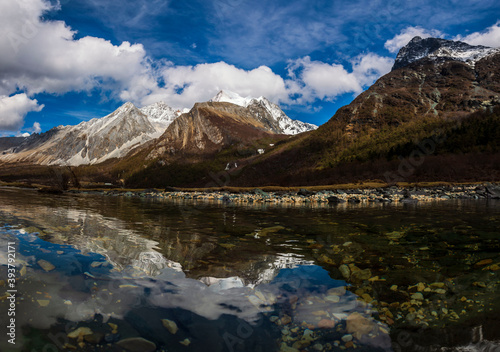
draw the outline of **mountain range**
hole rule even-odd
[[[437,38],[414,38],[399,51],[391,71],[354,99],[352,103],[339,109],[331,119],[320,127],[291,119],[275,104],[264,98],[243,97],[229,91],[220,91],[211,101],[195,104],[191,110],[175,111],[162,102],[138,109],[129,102],[108,116],[72,126],[60,126],[40,135],[35,134],[25,139],[0,140],[1,160],[5,165],[33,164],[52,165],[87,165],[79,175],[91,181],[102,180],[116,183],[118,179],[130,186],[193,186],[201,187],[212,183],[239,186],[328,184],[376,179],[388,182],[426,180],[497,180],[500,176],[500,50]]]
[[[0,138],[0,162],[29,163],[43,165],[64,165],[75,166],[100,163],[113,158],[122,158],[134,149],[160,137],[178,117],[191,113],[190,109],[175,110],[163,102],[158,102],[140,109],[128,102],[109,115],[83,122],[75,126],[59,126],[41,134],[33,134],[25,139],[19,138]],[[235,93],[220,91],[210,102],[226,102],[240,107],[236,115],[241,116],[245,115],[250,119],[256,118],[259,122],[257,129],[278,134],[295,134],[317,128],[317,126],[299,121],[290,119],[279,107],[263,97],[257,98],[243,98]],[[246,105],[238,105],[242,100],[246,101]],[[171,128],[178,129],[180,122]],[[192,108],[197,110],[199,103]],[[173,135],[169,130],[169,136]]]

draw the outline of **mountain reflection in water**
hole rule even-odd
[[[454,217],[453,207],[431,206],[427,209],[390,207],[337,209],[333,208],[263,209],[189,203],[173,204],[164,201],[96,196],[45,196],[29,191],[0,189],[0,245],[5,249],[7,242],[15,241],[17,250],[17,349],[1,340],[0,350],[31,351],[75,349],[85,351],[155,350],[162,351],[311,351],[351,349],[370,351],[431,350],[470,344],[476,348],[496,334],[486,326],[479,335],[471,309],[472,327],[447,325],[457,305],[483,306],[488,321],[495,322],[495,310],[491,303],[498,301],[498,272],[490,270],[500,258],[498,254],[498,207],[476,203],[471,206],[461,205],[463,218]],[[3,278],[7,262],[5,250],[0,257]],[[446,234],[446,245],[436,240],[434,233]],[[417,325],[423,322],[437,325],[432,331]],[[5,312],[8,302],[5,295],[0,302],[0,309]],[[5,313],[0,319],[0,324],[9,324]],[[424,301],[413,293],[422,290]],[[431,309],[438,311],[437,318],[429,313]],[[474,294],[479,304],[469,301]]]

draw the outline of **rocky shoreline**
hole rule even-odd
[[[410,204],[421,202],[439,201],[455,199],[473,200],[488,199],[500,199],[500,185],[488,183],[484,184],[477,184],[454,186],[414,187],[409,188],[394,186],[382,188],[360,189],[343,189],[314,191],[303,188],[296,192],[284,191],[267,192],[258,188],[248,191],[239,192],[221,191],[184,191],[169,187],[164,190],[148,189],[138,191],[108,190],[89,191],[85,190],[73,190],[69,192],[83,194],[99,194],[113,196],[152,198],[179,200],[206,201],[224,203],[230,203],[242,205],[263,203],[291,205],[326,205],[348,203],[357,204],[366,203],[406,203]]]

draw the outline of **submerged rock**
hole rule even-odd
[[[93,333],[91,329],[87,327],[80,327],[75,330],[71,332],[67,335],[70,338],[83,339],[84,336],[88,335],[92,335]]]
[[[352,335],[359,340],[361,340],[363,336],[368,334],[378,326],[374,321],[362,316],[359,312],[354,312],[347,317],[346,322],[346,329],[348,333]]]
[[[119,347],[123,348],[131,352],[152,352],[156,351],[156,345],[152,342],[145,339],[141,337],[134,337],[132,338],[128,338],[121,340],[116,343]]]
[[[417,292],[413,294],[412,293],[411,299],[423,301],[424,299],[423,294],[421,292]]]
[[[178,326],[177,325],[174,321],[167,319],[163,319],[161,320],[164,327],[172,334],[176,334],[178,330]]]
[[[42,269],[48,272],[54,270],[55,268],[55,266],[51,263],[45,260],[42,259],[37,262],[37,263]]]
[[[191,343],[190,339],[188,338],[185,339],[179,342],[181,344],[185,346],[189,346]]]
[[[349,278],[351,273],[349,267],[346,265],[344,264],[339,267],[339,270],[344,278],[347,279]]]

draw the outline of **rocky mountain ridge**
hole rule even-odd
[[[179,153],[192,154],[210,154],[230,145],[245,144],[252,140],[267,137],[276,133],[277,127],[276,122],[264,108],[255,106],[245,107],[231,103],[221,102],[208,102],[204,103],[196,103],[188,113],[183,114],[172,123],[162,136],[157,139],[148,155],[148,160],[168,155],[172,156]]]
[[[337,121],[346,121],[346,132],[350,133],[366,129],[377,129],[384,125],[397,126],[409,121],[426,117],[459,118],[500,104],[500,50],[491,48],[473,46],[463,43],[434,38],[422,39],[417,37],[399,51],[393,70],[378,80],[366,91],[362,93],[350,104],[339,109],[327,125]],[[448,52],[447,56],[435,56],[443,52]],[[452,51],[456,54],[448,55]]]
[[[259,116],[263,110],[273,118],[271,119],[267,116],[262,116],[259,118],[272,122],[272,128],[275,133],[293,135],[308,131],[314,130],[319,127],[315,125],[297,120],[293,120],[286,115],[281,108],[264,97],[255,98],[251,97],[243,97],[233,92],[221,90],[215,97],[210,100],[212,102],[225,102],[234,104],[243,107],[248,108]]]
[[[392,70],[398,69],[424,58],[461,61],[473,67],[476,62],[490,55],[500,52],[500,48],[493,48],[479,45],[475,46],[459,41],[455,41],[438,38],[427,38],[423,39],[417,35],[406,45],[399,51],[394,64]]]
[[[189,109],[175,110],[162,101],[139,109],[131,103],[126,103],[110,114],[102,118],[96,118],[81,123],[75,126],[58,126],[45,133],[31,135],[25,139],[5,140],[0,158],[0,162],[18,162],[45,165],[64,165],[75,166],[100,163],[109,159],[123,157],[132,150],[161,136],[174,121],[184,114],[189,114]],[[263,97],[257,98],[243,98],[232,92],[230,98],[226,93],[220,92],[213,100],[229,101],[230,105],[237,103],[234,108],[218,106],[223,109],[221,117],[230,109],[232,115],[241,114],[240,118],[232,117],[228,119],[229,128],[223,128],[228,136],[232,134],[231,129],[235,131],[241,129],[234,123],[248,122],[256,128],[269,133],[286,134],[294,134],[316,128],[317,126],[290,119],[279,107]],[[213,139],[211,133],[199,125],[197,137],[192,140],[194,147],[200,150],[205,149],[202,134],[208,136],[208,140],[217,144],[224,138]],[[169,133],[171,137],[177,133],[178,137],[182,134],[186,138],[186,133],[177,131],[179,124],[172,128],[178,132]],[[183,148],[190,149],[186,139],[183,143]],[[246,140],[246,137],[238,135],[235,140]],[[254,132],[249,130],[249,139],[253,138]],[[178,143],[173,142],[172,148],[178,148]],[[222,126],[225,121],[219,121],[217,125]],[[186,128],[192,123],[186,123]]]
[[[125,156],[131,149],[161,135],[170,121],[163,116],[158,116],[154,119],[149,118],[131,103],[126,103],[110,114],[101,118],[95,118],[81,123],[75,126],[59,126],[41,134],[33,134],[25,139],[21,144],[3,153],[0,157],[0,161],[30,163],[44,165],[63,165],[76,166],[86,164],[95,164],[112,158]]]

